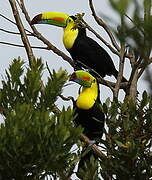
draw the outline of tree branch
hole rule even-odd
[[[13,13],[15,20],[16,20],[16,24],[20,32],[22,41],[25,47],[26,52],[29,60],[29,64],[31,67],[31,62],[34,57],[34,55],[32,49],[30,45],[30,43],[27,37],[24,27],[19,14],[16,4],[15,0],[9,0]]]
[[[119,54],[117,50],[116,50],[104,39],[95,31],[94,31],[92,27],[90,26],[83,20],[83,22],[89,31],[90,31],[99,39],[110,49],[113,53],[119,56]]]
[[[124,44],[121,44],[120,56],[119,67],[118,75],[116,84],[114,90],[114,97],[118,97],[119,89],[120,89],[120,85],[122,80],[124,68],[125,53],[125,48]]]
[[[17,24],[16,23],[5,16],[1,14],[0,13],[0,17],[1,17],[13,24],[17,26]],[[26,31],[32,35],[32,32],[28,31],[30,30],[25,29],[25,31]]]
[[[6,42],[4,42],[0,41],[0,45],[1,44],[12,46],[24,48],[26,47],[23,45],[17,44]],[[48,50],[47,47],[33,46],[30,47],[33,49],[39,49]]]
[[[0,28],[0,31],[7,33],[16,35],[20,35],[21,34],[16,32],[10,31],[3,29]],[[31,34],[25,34],[28,36],[34,36]]]
[[[138,68],[136,68],[132,76],[132,80],[130,82],[129,80],[130,86],[129,99],[133,101],[131,102],[134,102],[135,104],[136,100],[137,92],[137,88],[138,74]]]
[[[94,18],[98,24],[99,25],[103,27],[109,36],[110,39],[113,45],[117,50],[119,53],[120,49],[120,48],[117,43],[111,31],[104,21],[96,15],[96,14],[93,4],[93,0],[89,0],[90,10],[91,8],[92,14]]]

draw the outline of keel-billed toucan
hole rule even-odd
[[[75,122],[76,125],[81,125],[84,129],[83,133],[91,140],[93,140],[101,138],[103,133],[104,124],[105,118],[104,114],[101,109],[100,104],[100,95],[99,86],[97,80],[89,73],[82,70],[77,70],[79,71],[76,71],[71,75],[70,80],[75,82],[81,85],[82,86],[82,90],[79,95],[76,101],[75,102],[74,107],[76,115]],[[87,160],[90,160],[90,158],[93,154],[95,159],[97,158],[93,152],[93,150],[91,150],[83,156],[82,157],[79,163],[78,170],[78,171],[81,169],[85,169],[85,165],[84,165]],[[98,144],[97,142],[96,140],[96,144]]]
[[[99,86],[96,79],[89,73],[85,71],[81,70],[77,70],[79,71],[76,71],[71,75],[70,80],[75,82],[79,84],[83,87],[75,103],[75,111],[77,115],[75,121],[76,125],[81,125],[84,129],[84,133],[90,140],[94,140],[96,138],[101,138],[103,133],[104,121],[104,115],[101,109],[100,104],[100,93]]]
[[[78,60],[92,69],[93,69],[103,77],[107,75],[112,75],[116,78],[117,78],[118,72],[115,67],[111,58],[107,52],[95,41],[86,35],[86,30],[82,25],[82,24],[77,25],[75,22],[78,18],[75,16],[70,16],[66,14],[59,12],[46,12],[48,13],[43,13],[36,16],[32,19],[31,24],[48,24],[63,27],[64,31],[63,37],[63,41],[65,48],[69,51],[74,61]],[[124,77],[121,81],[127,81]]]

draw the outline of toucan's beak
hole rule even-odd
[[[73,81],[77,79],[76,73],[74,71],[69,77],[69,81]]]
[[[86,76],[89,74],[84,74],[84,71],[80,70],[81,71],[77,71],[73,73],[72,73],[69,79],[69,81],[73,81],[81,85],[82,86],[87,87],[91,87],[93,81],[91,80],[89,76]]]
[[[31,25],[36,24],[48,24],[57,26],[62,27],[66,27],[68,18],[69,18],[69,15],[64,13],[58,12],[45,12],[47,13],[43,13],[36,16],[32,19],[31,24]]]

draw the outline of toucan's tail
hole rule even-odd
[[[114,76],[117,80],[118,75],[118,71],[116,69],[113,73]],[[120,82],[128,82],[128,80],[124,77],[122,77],[122,81]]]
[[[128,87],[124,87],[123,90],[125,91],[126,95],[129,95],[129,88]],[[115,71],[113,73],[114,76],[117,80],[118,74],[118,72],[115,68]],[[124,77],[123,76],[121,82],[128,82],[128,80]]]

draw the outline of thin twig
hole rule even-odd
[[[90,10],[91,8],[92,14],[97,23],[104,28],[107,33],[108,34],[111,41],[113,45],[117,50],[119,53],[120,49],[120,48],[117,43],[111,31],[104,21],[102,19],[97,16],[93,5],[93,0],[89,0]]]
[[[1,17],[15,25],[16,25],[16,23],[5,16],[1,14],[0,15]]]
[[[134,24],[136,28],[140,30],[143,35],[145,34],[144,31],[140,26],[141,25],[139,25],[126,14],[124,15]]]
[[[6,33],[17,35],[20,35],[20,33],[16,32],[10,31],[3,29],[0,28],[0,31],[2,31]],[[31,34],[25,34],[28,36],[34,36]]]
[[[119,52],[116,50],[114,49],[116,48],[114,48],[103,38],[89,25],[83,20],[83,22],[88,30],[92,32],[95,36],[105,44],[113,53],[119,56]]]
[[[16,26],[17,24],[18,29],[20,32],[22,41],[25,47],[26,52],[29,60],[29,64],[31,67],[31,61],[33,60],[34,56],[31,46],[26,34],[23,24],[18,11],[15,0],[9,0],[13,13],[14,17],[16,21]]]
[[[17,26],[17,24],[13,21],[5,16],[1,14],[0,13],[0,17],[1,17],[13,24]],[[33,33],[26,29],[24,30],[28,32],[28,33],[32,34]]]
[[[0,41],[0,45],[1,44],[12,46],[24,48],[26,47],[23,45],[17,44],[6,42],[4,42]],[[48,50],[47,47],[35,46],[31,46],[32,49],[43,49],[41,50],[45,49],[43,50]]]
[[[71,99],[73,103],[74,102],[74,98],[71,96],[66,97],[62,95],[59,95],[60,98],[65,101],[71,101]]]

